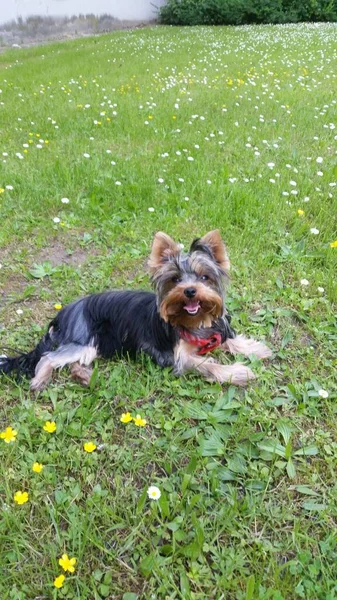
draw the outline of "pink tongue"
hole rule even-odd
[[[199,301],[191,301],[186,304],[185,304],[183,308],[189,312],[194,313],[199,307],[200,306]]]

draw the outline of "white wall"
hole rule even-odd
[[[0,0],[0,24],[4,23],[20,16],[25,17],[32,15],[47,16],[68,16],[93,13],[98,16],[105,13],[118,19],[135,20],[150,20],[156,17],[156,8],[152,5],[159,6],[163,4],[165,0],[153,0],[151,5],[151,0]]]

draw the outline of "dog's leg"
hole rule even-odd
[[[216,363],[212,358],[204,358],[196,355],[194,346],[181,339],[175,349],[175,373],[180,374],[186,371],[192,370],[196,370],[208,379],[222,383],[228,382],[236,385],[245,386],[251,380],[255,379],[255,376],[249,368],[239,362],[232,365],[223,365]]]
[[[97,357],[97,349],[92,346],[82,346],[78,344],[71,343],[59,347],[56,351],[49,352],[42,357],[38,363],[35,370],[35,375],[31,382],[31,389],[35,391],[40,391],[46,387],[50,380],[54,369],[63,367],[68,364],[78,363],[81,365],[89,366],[93,360]]]
[[[222,350],[229,352],[234,355],[239,353],[248,356],[254,354],[258,358],[263,359],[272,357],[272,351],[263,343],[255,340],[251,338],[249,339],[242,335],[238,335],[232,339],[228,338],[221,346]]]
[[[91,369],[80,364],[79,362],[76,362],[71,365],[70,369],[71,375],[72,378],[79,383],[84,386],[89,386],[90,380],[92,373],[92,369]]]

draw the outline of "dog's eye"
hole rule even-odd
[[[172,277],[172,282],[174,283],[178,283],[182,281],[181,277],[175,276],[177,277]]]
[[[209,277],[206,275],[202,275],[201,277],[200,275],[200,280],[205,281],[209,280]]]

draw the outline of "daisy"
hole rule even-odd
[[[148,497],[152,500],[157,500],[161,497],[161,493],[158,487],[154,486],[150,486],[147,491]]]

